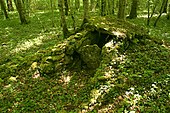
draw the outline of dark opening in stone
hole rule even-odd
[[[72,56],[73,58],[73,62],[74,62],[72,67],[76,69],[83,69],[83,68],[87,69],[94,70],[99,67],[101,59],[101,55],[102,47],[111,40],[113,39],[113,36],[110,35],[105,33],[100,32],[96,30],[94,31],[88,32],[85,37],[87,39],[83,39],[81,46],[76,50],[74,52]],[[78,41],[77,43],[79,43]]]
[[[87,37],[89,37],[91,41],[91,45],[95,44],[99,45],[97,46],[102,49],[103,46],[111,40],[113,39],[113,36],[110,35],[105,33],[100,32],[96,30],[87,34]]]

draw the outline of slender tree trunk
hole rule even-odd
[[[156,20],[154,24],[154,27],[156,27],[158,21],[162,14],[167,1],[169,0],[163,0],[162,5],[160,10],[159,15]]]
[[[79,12],[80,6],[80,0],[75,0],[75,7]]]
[[[9,17],[7,12],[6,7],[4,0],[0,0],[1,9],[4,13],[6,19],[10,18]]]
[[[73,4],[71,4],[69,6],[71,18],[72,20],[72,26],[75,31],[76,27],[76,23],[75,19],[76,11],[74,6],[73,8]],[[70,2],[72,3],[72,0]]]
[[[64,8],[64,0],[58,0],[58,5],[60,13],[61,19],[60,18],[61,22],[61,23],[63,31],[64,38],[67,38],[69,35],[69,33],[66,22]]]
[[[14,0],[17,10],[18,11],[21,23],[22,24],[28,24],[28,22],[26,18],[26,13],[23,2],[22,0]]]
[[[168,6],[168,11],[167,18],[169,21],[170,17],[170,3]]]
[[[6,19],[10,18],[9,17],[8,14],[6,10],[6,6],[4,0],[0,0],[0,2],[1,8],[4,13]]]
[[[52,26],[55,27],[54,20],[54,9],[53,4],[53,0],[50,0],[50,5],[52,14],[51,23],[52,21]]]
[[[147,24],[149,27],[150,21],[150,0],[148,0],[148,4],[147,2],[148,6],[148,15]]]
[[[163,12],[163,13],[167,13],[168,1],[169,0],[167,0],[164,7]]]
[[[68,8],[69,10],[70,8],[70,0],[67,0]]]
[[[126,6],[126,0],[119,0],[119,7],[118,14],[118,18],[121,19],[125,20],[125,16]]]
[[[148,0],[148,14],[147,25],[149,26],[151,18],[152,18],[158,5],[159,1],[160,0],[155,1],[154,7],[153,7],[151,15],[150,14],[150,0]]]
[[[64,0],[65,11],[65,15],[68,16],[69,8],[68,4],[68,0]]]
[[[100,4],[100,0],[97,0],[96,7],[99,8],[100,8],[101,2]]]
[[[101,16],[106,16],[106,0],[101,0]]]
[[[6,9],[5,1],[4,0],[0,0],[0,3],[1,9],[4,13],[5,18],[8,19],[9,18],[8,13]],[[2,12],[2,14],[3,14],[3,13]]]
[[[150,20],[153,16],[158,5],[158,1],[157,0],[152,10],[152,12],[150,18]]]
[[[112,15],[114,14],[114,0],[108,0],[108,6],[109,14]]]
[[[88,17],[89,5],[89,1],[87,0],[83,0],[83,4],[84,12],[84,17],[83,24],[88,22],[88,18],[90,17]]]
[[[132,0],[131,9],[130,13],[128,17],[129,19],[133,19],[137,17],[137,10],[138,4],[138,0]]]
[[[14,11],[14,8],[12,4],[12,0],[6,0],[8,9],[8,11]]]

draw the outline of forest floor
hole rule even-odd
[[[50,12],[38,12],[30,18],[31,22],[27,25],[20,25],[17,14],[12,12],[9,20],[4,20],[2,15],[0,15],[0,89],[0,112],[15,112],[19,113],[38,112],[55,112],[59,113],[76,112],[126,112],[130,111],[139,113],[140,112],[158,112],[166,113],[170,111],[170,37],[170,21],[163,16],[158,23],[157,27],[152,27],[155,18],[151,21],[151,27],[146,26],[146,18],[140,18],[129,21],[138,25],[142,26],[147,29],[149,29],[149,33],[152,38],[143,42],[137,42],[126,51],[126,61],[118,67],[119,71],[118,75],[114,83],[114,87],[110,87],[107,80],[103,81],[99,80],[98,75],[102,76],[102,73],[98,73],[94,76],[84,75],[81,73],[70,71],[64,71],[60,77],[53,78],[41,76],[37,78],[33,78],[29,71],[30,67],[34,61],[34,57],[37,51],[45,51],[61,42],[63,40],[61,28],[56,26],[60,26],[59,15],[55,15],[55,27],[53,27],[50,18]],[[72,25],[71,19],[69,19],[68,26]],[[101,94],[100,90],[105,91],[103,96],[98,94]],[[80,25],[81,19],[75,24]],[[97,70],[102,70],[102,68],[98,68]]]

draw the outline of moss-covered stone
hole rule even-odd
[[[68,55],[72,55],[74,53],[75,49],[75,45],[74,44],[72,45],[67,45],[66,50],[66,54]]]
[[[49,62],[47,63],[48,62],[44,63],[41,63],[40,65],[41,73],[44,74],[49,74],[54,72],[55,71],[54,64]]]
[[[65,65],[70,64],[72,64],[73,60],[73,57],[68,55],[67,54],[64,58],[64,62],[63,62]]]
[[[53,59],[52,57],[53,61],[57,62],[58,61],[62,60],[64,58],[65,54],[63,52],[62,54],[54,56],[53,55]]]
[[[103,18],[105,17],[99,18],[98,16],[97,20],[94,16],[93,20],[92,18],[89,23],[84,24],[83,28],[78,32],[66,39],[61,43],[57,45],[53,48],[47,52],[40,52],[41,56],[44,54],[39,60],[40,68],[44,73],[50,73],[50,71],[54,72],[59,72],[64,69],[67,68],[86,69],[90,70],[94,70],[100,66],[100,62],[107,65],[109,62],[113,62],[113,65],[115,60],[118,56],[118,51],[123,53],[130,45],[131,44],[136,44],[142,39],[147,37],[147,30],[144,29],[128,22],[115,19],[111,18]]]
[[[92,45],[87,45],[80,48],[79,51],[78,51],[81,57],[82,61],[86,64],[88,68],[96,69],[99,65],[100,64],[100,60],[101,56],[100,58],[101,50],[96,44]]]

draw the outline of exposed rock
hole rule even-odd
[[[100,62],[101,54],[101,49],[95,44],[93,45],[86,45],[80,48],[78,52],[79,53],[82,60],[87,66],[87,67],[91,69],[95,69],[99,66]]]

